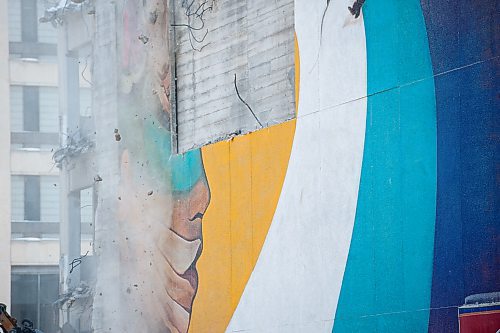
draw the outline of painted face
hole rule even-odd
[[[198,274],[195,266],[202,250],[202,219],[208,205],[210,196],[200,150],[191,151],[184,154],[172,154],[172,138],[170,130],[169,83],[169,70],[167,28],[167,9],[165,3],[148,1],[140,2],[129,0],[123,8],[123,34],[121,42],[120,109],[119,121],[122,150],[119,202],[120,219],[122,223],[122,235],[120,268],[125,272],[122,282],[127,311],[124,316],[136,314],[135,310],[140,307],[144,317],[135,324],[138,330],[152,332],[187,332],[194,298],[198,287]]]

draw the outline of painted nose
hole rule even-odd
[[[174,197],[172,228],[173,231],[183,238],[189,241],[202,238],[202,229],[201,222],[204,214],[208,206],[210,199],[209,187],[204,177],[202,177],[194,186],[190,192],[179,194]]]

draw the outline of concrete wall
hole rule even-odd
[[[238,0],[224,0],[222,1],[209,1],[196,12],[203,1],[184,1],[181,5],[175,0],[175,48],[176,78],[176,113],[179,151],[184,151],[227,138],[232,135],[253,131],[260,128],[274,125],[294,117],[293,75],[294,65],[294,21],[293,0],[270,1]],[[251,107],[251,112],[237,95],[234,79],[236,74],[236,83],[240,96]],[[204,27],[198,31],[183,25],[188,24],[195,29]],[[202,17],[195,16],[204,11]]]
[[[10,81],[12,85],[44,86],[54,87],[58,86],[58,63],[44,63],[30,62],[14,59],[9,62],[11,76]],[[88,88],[89,84],[81,75],[79,78],[81,88],[82,87]],[[80,74],[84,69],[86,64],[80,64]],[[86,79],[90,80],[90,74],[86,73]]]
[[[12,255],[11,264],[14,266],[42,266],[46,265],[51,266],[55,266],[59,265],[60,249],[59,239],[43,240],[35,239],[27,240],[12,240]],[[89,242],[81,242],[82,253],[85,254],[90,248]]]
[[[0,97],[0,111],[0,151],[0,226],[1,230],[0,237],[0,281],[2,281],[2,288],[0,288],[0,302],[10,305],[10,282],[11,278],[10,259],[11,254],[10,247],[11,229],[10,224],[11,214],[10,187],[10,129],[9,80],[9,66],[8,61],[9,57],[8,32],[8,16],[7,0],[0,2]]]
[[[115,141],[114,134],[114,128],[118,129],[118,106],[119,96],[117,41],[116,36],[119,19],[117,12],[119,5],[114,2],[96,2],[96,14],[95,19],[96,31],[94,49],[94,56],[93,79],[94,85],[93,106],[95,114],[96,136],[96,146],[95,163],[98,169],[97,173],[103,182],[96,182],[97,203],[95,221],[95,255],[99,258],[97,270],[98,276],[93,303],[93,309],[92,326],[95,331],[126,331],[125,327],[129,321],[125,319],[128,314],[123,313],[122,306],[127,305],[121,302],[126,290],[121,288],[121,275],[125,272],[119,267],[120,260],[119,243],[124,240],[120,236],[120,228],[117,211],[118,199],[119,195],[117,191],[120,159],[119,142]]]
[[[57,176],[59,172],[52,159],[53,152],[27,151],[17,151],[13,150],[11,154],[11,173],[17,175],[53,175]]]

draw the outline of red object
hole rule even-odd
[[[459,308],[459,321],[460,333],[500,333],[500,302],[495,304],[487,304],[467,305]]]

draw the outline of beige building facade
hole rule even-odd
[[[60,106],[62,99],[59,84],[61,76],[58,52],[62,32],[55,24],[39,22],[46,9],[51,3],[45,0],[1,0],[0,5],[0,246],[0,303],[6,303],[9,312],[19,320],[26,318],[32,320],[36,326],[46,332],[56,332],[60,326],[59,315],[53,305],[63,292],[60,263],[66,265],[68,260],[61,261],[61,230],[65,215],[60,212],[65,206],[60,170],[52,158],[63,142],[65,118]],[[84,254],[91,247],[92,239],[88,226],[92,218],[92,191],[83,189],[80,194],[78,211],[80,222],[86,224],[87,235],[80,237]],[[90,113],[91,100],[88,73],[77,80],[81,89],[79,101],[80,115],[84,116]],[[88,65],[82,62],[79,66],[82,71]]]
[[[8,36],[8,22],[7,1],[1,1],[0,6],[0,106],[0,144],[0,225],[1,229],[0,236],[0,281],[2,281],[2,286],[0,289],[0,298],[5,304],[10,304],[11,256],[11,250],[10,201],[10,132],[9,91],[9,59],[8,55],[9,51]]]
[[[59,296],[59,268],[59,214],[58,210],[59,172],[52,161],[52,151],[58,147],[59,131],[57,85],[57,31],[52,27],[40,25],[37,19],[44,6],[43,1],[30,1],[6,0],[0,2],[0,105],[0,227],[2,231],[0,238],[0,280],[2,284],[0,291],[0,302],[7,304],[9,311],[20,320],[26,318],[32,320],[37,327],[42,327],[47,331],[52,331],[55,326],[57,317],[51,309],[51,302]]]

